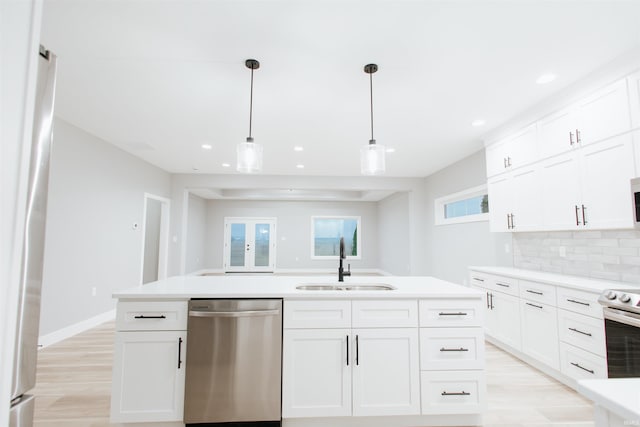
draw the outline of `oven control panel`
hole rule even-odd
[[[640,312],[640,287],[635,289],[625,289],[621,290],[617,289],[609,289],[604,291],[600,296],[598,300],[601,305],[614,308],[619,308],[631,311],[636,311]]]

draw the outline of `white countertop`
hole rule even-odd
[[[585,396],[600,406],[628,421],[630,425],[640,425],[640,378],[617,378],[615,379],[596,379],[580,380],[578,383],[578,391]]]
[[[431,277],[365,276],[361,277],[353,276],[345,278],[344,284],[389,284],[397,289],[386,291],[348,291],[344,290],[326,291],[297,290],[296,286],[303,284],[338,284],[336,276],[273,276],[228,275],[224,276],[178,276],[112,293],[114,298],[125,299],[178,299],[201,298],[276,298],[299,299],[319,298],[324,299],[351,299],[355,298],[378,299],[423,298],[483,298],[484,292]]]
[[[550,284],[587,291],[600,294],[604,289],[627,289],[640,288],[640,286],[629,283],[601,280],[583,277],[566,275],[546,272],[505,267],[470,266],[469,270],[485,273]]]

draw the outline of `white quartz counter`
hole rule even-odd
[[[357,291],[338,290],[334,291],[320,290],[297,290],[296,286],[306,284],[338,284],[336,276],[271,276],[228,275],[224,276],[178,276],[112,293],[114,298],[123,299],[173,299],[206,298],[271,298],[304,299],[314,298],[329,299],[351,299],[355,298],[378,299],[423,298],[483,298],[484,293],[470,288],[431,277],[407,277],[385,276],[376,277],[366,276],[361,277],[353,276],[345,278],[344,284],[387,284],[397,288],[393,290]]]
[[[538,271],[504,267],[471,266],[468,270],[484,273],[544,283],[587,291],[587,292],[600,293],[606,289],[621,289],[638,288],[638,286],[633,284],[621,282],[609,281],[559,274]]]
[[[578,384],[578,391],[599,406],[614,414],[622,419],[624,425],[636,426],[640,425],[640,378],[618,378],[614,379],[605,379],[581,380]]]

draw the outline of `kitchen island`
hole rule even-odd
[[[430,277],[350,277],[338,285],[350,285],[348,289],[326,289],[339,284],[334,276],[181,276],[113,293],[118,298],[116,343],[111,411],[112,423],[152,423],[156,426],[183,426],[185,367],[189,362],[187,347],[188,302],[193,299],[283,299],[282,344],[282,425],[288,427],[333,426],[337,427],[374,426],[396,427],[411,426],[479,425],[486,405],[486,384],[484,375],[483,292]],[[375,290],[377,285],[389,285],[393,290]]]

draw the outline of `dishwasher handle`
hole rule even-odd
[[[212,318],[216,317],[231,318],[246,317],[269,316],[280,315],[280,310],[276,309],[274,310],[257,310],[235,311],[189,311],[189,317],[197,317]]]

